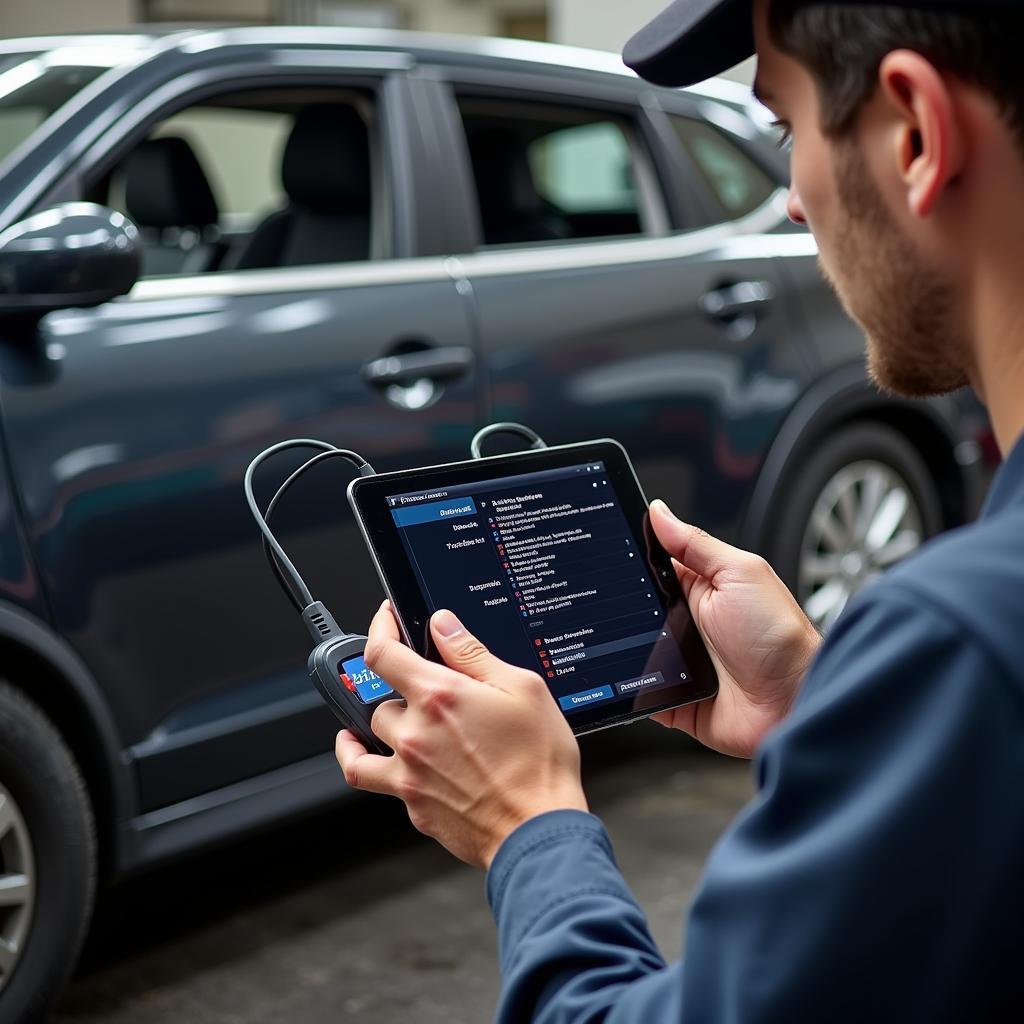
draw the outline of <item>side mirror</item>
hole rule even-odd
[[[138,243],[139,233],[135,225],[121,213],[92,203],[75,202],[62,204],[34,215],[0,232],[0,314],[40,314],[61,308],[95,306],[129,292],[138,278],[140,263]]]

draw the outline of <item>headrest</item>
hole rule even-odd
[[[350,105],[318,105],[305,108],[297,116],[283,154],[282,177],[285,190],[292,201],[315,211],[325,213],[343,213],[367,210],[370,204],[371,184],[369,153],[369,136],[365,123]]]
[[[218,207],[207,179],[190,145],[184,138],[170,136],[146,140],[135,148],[124,161],[126,213],[140,226],[155,228],[182,227],[204,228],[218,223]]]
[[[469,143],[481,210],[485,225],[492,227],[513,224],[542,212],[543,204],[538,194],[524,143],[512,133],[499,130],[483,130],[472,135]]]

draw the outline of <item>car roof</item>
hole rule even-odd
[[[82,33],[0,39],[0,58],[21,53],[60,52],[62,62],[112,67],[140,61],[158,53],[177,50],[185,54],[232,46],[261,48],[310,47],[391,51],[400,50],[425,60],[454,60],[469,64],[489,64],[509,62],[633,78],[637,77],[615,53],[551,43],[502,38],[445,35],[386,29],[286,26],[234,26],[200,27],[162,25],[118,32]],[[750,89],[738,82],[716,78],[683,91],[746,109],[751,103]]]

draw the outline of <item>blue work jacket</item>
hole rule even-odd
[[[829,634],[807,676],[791,716],[764,740],[756,758],[757,793],[712,851],[686,922],[684,961],[666,965],[614,860],[609,837],[597,817],[572,810],[545,814],[523,825],[503,843],[487,877],[487,894],[498,925],[503,988],[498,1014],[500,1024],[605,1022],[609,1024],[759,1024],[1024,1021],[1024,442],[1001,468],[980,521],[935,540],[856,598]]]

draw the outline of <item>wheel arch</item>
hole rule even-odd
[[[942,505],[943,527],[947,529],[964,523],[968,516],[968,485],[955,454],[958,439],[952,422],[938,402],[901,399],[882,394],[866,377],[862,363],[843,366],[817,381],[797,402],[784,421],[771,446],[751,495],[740,531],[739,543],[746,548],[759,549],[765,538],[778,489],[800,458],[827,433],[856,422],[875,422],[892,427],[907,438],[924,461],[937,488]]]
[[[87,667],[73,649],[45,624],[17,607],[0,601],[0,674],[45,713],[71,750],[84,777],[92,804],[98,838],[100,878],[109,878],[120,869],[119,824],[131,818],[137,801],[131,767],[124,761],[118,731],[106,701]]]

